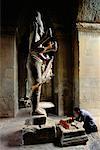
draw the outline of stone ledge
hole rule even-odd
[[[79,31],[88,32],[86,31],[91,32],[95,32],[100,33],[100,24],[98,23],[85,23],[80,22],[76,23],[76,27]]]

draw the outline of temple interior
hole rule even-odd
[[[1,3],[0,38],[0,134],[0,145],[1,145],[0,149],[4,150],[15,149],[13,150],[24,149],[35,149],[33,150],[44,149],[48,150],[51,149],[59,149],[50,143],[44,144],[40,144],[19,147],[14,142],[16,143],[15,134],[18,138],[16,131],[23,126],[26,118],[30,116],[31,112],[31,102],[27,100],[27,74],[26,63],[28,55],[29,47],[29,28],[31,23],[33,12],[35,9],[40,11],[43,16],[47,26],[53,28],[55,36],[57,40],[58,44],[58,49],[56,53],[52,68],[54,76],[48,83],[44,83],[42,87],[41,98],[40,100],[42,105],[46,103],[47,107],[46,110],[48,117],[50,114],[51,118],[58,119],[67,116],[72,116],[74,105],[84,109],[88,110],[93,116],[95,120],[98,127],[98,134],[88,136],[89,139],[86,145],[82,145],[65,147],[61,148],[62,149],[76,150],[80,149],[99,150],[100,148],[100,81],[100,15],[100,4],[99,0],[68,0],[56,1],[50,0],[50,1],[16,0],[11,0],[9,1],[5,0],[1,0],[0,3]]]

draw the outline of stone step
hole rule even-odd
[[[55,105],[51,102],[40,102],[39,105],[40,108],[44,108],[45,109],[55,107]]]

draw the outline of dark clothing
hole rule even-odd
[[[87,134],[88,134],[92,132],[97,132],[97,130],[98,130],[94,120],[90,113],[87,111],[82,109],[80,110],[79,121],[83,121],[84,123],[83,127],[85,130]]]

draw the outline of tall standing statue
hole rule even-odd
[[[43,23],[41,14],[39,11],[35,11],[35,12],[32,19],[32,29],[30,33],[29,42],[29,52],[27,60],[27,64],[28,82],[28,95],[32,102],[32,115],[39,115],[43,114],[43,112],[39,106],[40,98],[41,94],[41,90],[42,84],[46,82],[51,79],[53,75],[52,70],[52,65],[54,58],[54,54],[57,50],[57,42],[54,36],[53,37],[52,29],[47,27],[45,31],[44,23]]]

